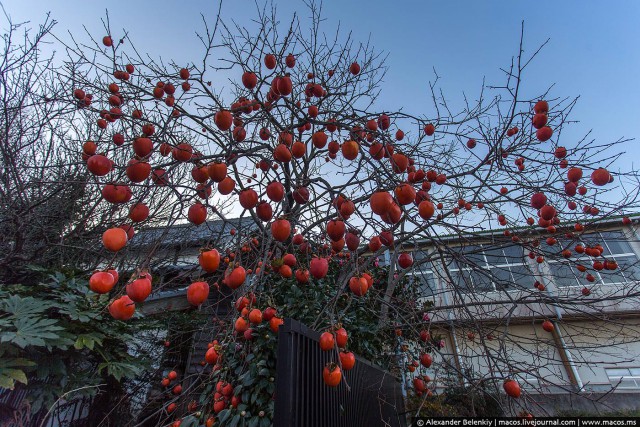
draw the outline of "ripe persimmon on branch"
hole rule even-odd
[[[56,22],[48,18],[35,32],[23,24],[15,24],[9,18],[7,30],[4,34],[0,67],[0,109],[0,148],[2,167],[0,171],[0,251],[1,281],[9,283],[20,280],[25,274],[24,265],[37,262],[42,265],[71,262],[82,253],[73,248],[87,244],[85,237],[89,227],[84,227],[84,221],[93,214],[91,199],[87,198],[82,186],[87,170],[75,157],[78,147],[67,140],[75,128],[66,120],[71,111],[67,105],[55,102],[66,96],[66,89],[57,80],[53,59],[42,52],[42,46]]]
[[[456,113],[434,83],[430,85],[433,108],[430,116],[375,110],[384,70],[380,57],[370,46],[355,46],[350,38],[320,38],[318,9],[312,7],[312,38],[305,37],[296,16],[280,35],[275,15],[260,11],[258,38],[238,26],[228,27],[223,21],[204,36],[205,54],[201,65],[165,66],[155,61],[126,55],[128,40],[96,42],[89,57],[79,45],[73,46],[74,87],[96,95],[90,102],[76,95],[88,117],[95,117],[100,138],[116,131],[126,139],[118,151],[131,147],[145,167],[145,180],[153,170],[168,174],[147,184],[170,188],[176,201],[190,206],[187,219],[198,226],[210,215],[223,217],[218,210],[207,212],[208,200],[239,200],[239,216],[251,216],[261,235],[257,257],[242,255],[247,245],[239,235],[233,261],[227,261],[222,283],[233,288],[243,286],[249,271],[257,279],[242,292],[258,291],[261,282],[275,274],[291,278],[293,266],[306,271],[304,257],[289,266],[270,262],[296,250],[320,255],[349,253],[323,316],[339,322],[338,300],[348,286],[355,297],[364,297],[369,287],[360,287],[358,277],[373,258],[364,256],[390,250],[393,262],[381,300],[378,329],[401,326],[417,334],[422,327],[409,319],[391,319],[399,313],[392,298],[400,279],[412,271],[413,258],[406,248],[420,245],[436,249],[414,266],[439,262],[448,267],[440,272],[453,301],[434,310],[434,316],[458,306],[456,324],[468,324],[483,334],[485,326],[473,319],[490,314],[473,301],[483,296],[467,293],[472,279],[454,277],[449,268],[476,274],[488,283],[514,282],[459,251],[440,236],[453,234],[464,242],[492,227],[523,224],[525,231],[504,231],[505,239],[539,258],[560,259],[567,255],[553,250],[560,218],[585,222],[605,218],[613,210],[635,207],[637,192],[621,202],[601,202],[602,214],[592,201],[583,211],[588,217],[572,214],[578,204],[570,198],[589,190],[577,184],[596,146],[586,139],[567,150],[558,142],[576,99],[553,99],[548,94],[522,99],[523,72],[536,54],[525,58],[522,46],[506,74],[505,86],[484,86],[477,101],[465,100],[462,110]],[[525,289],[519,299],[529,304],[550,303],[575,311],[576,302],[541,293]],[[494,354],[484,345],[490,364],[505,364],[507,373],[519,370],[505,353]],[[593,170],[592,186],[609,186],[610,174],[604,169]],[[193,180],[180,180],[177,174],[191,167]],[[319,280],[323,274],[311,262],[311,275]],[[538,250],[539,239],[545,238],[549,251]],[[507,291],[503,297],[516,308],[518,304]],[[534,282],[539,273],[524,264]],[[194,202],[194,195],[204,196],[205,202]],[[218,76],[231,77],[227,87]],[[601,159],[607,167],[615,156]],[[514,340],[503,334],[502,341]],[[322,244],[327,235],[331,244]]]
[[[137,50],[126,33],[118,34],[105,19],[105,34],[64,44],[69,58],[61,68],[45,63],[47,80],[39,80],[56,108],[38,116],[45,104],[35,103],[29,121],[40,126],[30,145],[50,135],[49,157],[34,149],[32,156],[4,155],[3,164],[14,167],[16,160],[35,162],[19,168],[18,178],[33,170],[44,176],[62,167],[74,176],[68,181],[51,174],[52,197],[75,182],[82,192],[73,196],[77,206],[63,224],[62,243],[92,250],[77,254],[77,263],[87,270],[92,291],[111,295],[108,310],[115,319],[130,320],[147,297],[175,283],[156,286],[152,277],[166,259],[166,246],[179,244],[183,236],[169,237],[173,230],[206,230],[214,219],[233,228],[231,236],[207,235],[208,244],[175,281],[189,284],[186,298],[191,305],[207,307],[210,288],[233,294],[240,316],[223,324],[204,357],[214,368],[198,375],[207,404],[198,414],[202,421],[217,416],[223,425],[244,411],[252,417],[273,417],[269,390],[262,390],[259,405],[246,397],[255,391],[249,387],[219,391],[256,367],[242,358],[257,352],[274,359],[267,345],[286,315],[325,332],[326,350],[337,353],[333,364],[318,368],[328,386],[337,386],[355,358],[328,338],[339,332],[371,342],[348,344],[407,380],[421,398],[418,413],[434,387],[422,375],[427,368],[436,373],[436,384],[444,384],[449,374],[475,389],[487,386],[496,396],[503,388],[510,397],[506,409],[534,408],[513,377],[523,373],[542,382],[554,368],[547,336],[522,337],[509,332],[510,324],[528,319],[568,347],[555,326],[565,313],[601,321],[614,332],[616,323],[607,319],[607,304],[640,297],[635,280],[622,290],[602,287],[590,293],[595,271],[621,271],[591,231],[598,224],[638,209],[638,173],[611,173],[623,139],[601,145],[585,137],[578,142],[561,140],[576,99],[527,92],[527,67],[540,50],[526,56],[522,41],[500,85],[482,85],[477,98],[453,102],[439,90],[437,73],[424,96],[433,104],[423,112],[388,111],[377,99],[386,86],[384,54],[341,33],[324,34],[321,4],[311,3],[309,23],[296,15],[284,26],[274,9],[260,9],[252,30],[218,19],[200,35],[203,59],[187,64],[159,61]],[[548,291],[552,267],[564,262],[586,285],[579,296],[558,287]],[[25,217],[8,203],[25,192],[18,188],[3,198],[3,224]],[[133,228],[149,231],[151,225],[164,227],[143,244],[137,244]],[[6,234],[17,257],[25,254],[19,234]],[[92,242],[71,240],[76,232],[93,229]],[[628,333],[612,332],[610,345],[630,339]],[[130,273],[125,287],[117,287],[118,271]],[[597,337],[603,326],[582,329],[584,336]],[[53,201],[27,196],[26,200],[51,206]],[[4,131],[4,139],[17,146],[20,140]],[[416,282],[421,282],[428,294],[417,295]],[[24,90],[32,82],[16,74]],[[24,62],[37,68],[38,60],[26,56]],[[588,345],[572,339],[574,350]],[[447,333],[447,344],[434,337]],[[556,386],[577,391],[559,381]],[[230,304],[227,296],[216,304]]]

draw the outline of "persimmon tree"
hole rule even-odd
[[[49,18],[35,30],[26,23],[15,23],[6,15],[8,27],[3,34],[2,59],[0,66],[0,106],[2,113],[0,120],[1,184],[0,193],[0,278],[8,283],[27,280],[30,270],[24,266],[35,263],[42,267],[79,266],[93,268],[102,262],[100,258],[101,245],[95,243],[107,225],[139,219],[147,209],[151,215],[150,224],[161,224],[172,215],[174,207],[161,196],[151,192],[144,208],[140,206],[132,212],[121,212],[94,195],[95,178],[86,167],[85,161],[97,148],[93,141],[84,139],[78,146],[79,139],[95,121],[87,122],[86,117],[78,113],[77,106],[67,103],[70,81],[61,78],[60,63],[45,49],[54,37],[50,34],[56,22]],[[115,156],[113,161],[125,161]],[[135,168],[130,174],[135,178]]]
[[[27,399],[16,407],[5,405],[0,409],[0,424],[34,422],[34,416],[49,412],[53,419],[66,398],[73,400],[102,394],[88,417],[98,424],[110,411],[103,411],[111,397],[122,391],[128,380],[150,378],[156,373],[151,367],[155,352],[162,346],[151,332],[167,330],[167,325],[178,324],[175,313],[160,318],[151,316],[126,324],[113,319],[106,308],[110,296],[97,294],[91,290],[109,283],[95,280],[90,285],[88,273],[104,262],[100,237],[105,228],[126,222],[128,215],[105,203],[94,194],[95,182],[82,157],[83,149],[90,150],[94,143],[85,140],[78,146],[78,136],[89,126],[77,112],[77,107],[66,102],[66,80],[60,78],[60,64],[47,47],[54,39],[52,31],[56,23],[49,17],[35,29],[28,23],[16,23],[4,13],[0,67],[0,264],[0,392],[4,403],[11,390]],[[160,223],[168,216],[162,198],[147,203],[152,214]],[[112,419],[129,409],[123,406],[111,412]],[[132,251],[126,262],[141,264]],[[115,262],[113,266],[125,274],[126,268]],[[113,287],[119,279],[108,273]],[[155,256],[156,266],[161,257]]]
[[[56,74],[63,89],[57,101],[73,112],[65,116],[77,151],[65,161],[82,163],[91,177],[85,182],[95,204],[105,211],[102,243],[97,238],[90,247],[105,246],[93,263],[101,262],[103,270],[89,273],[92,290],[112,296],[107,310],[118,320],[129,320],[148,296],[159,289],[151,280],[163,240],[140,255],[127,252],[131,229],[154,223],[170,228],[186,221],[203,228],[206,221],[251,217],[250,225],[234,229],[232,245],[223,247],[212,238],[189,273],[188,301],[195,307],[205,303],[212,287],[232,290],[241,315],[228,321],[203,357],[213,368],[202,373],[203,391],[196,417],[207,424],[236,425],[243,416],[252,425],[269,425],[272,405],[248,400],[255,382],[247,380],[260,358],[240,359],[269,346],[284,316],[303,319],[313,328],[328,330],[327,342],[342,326],[346,332],[368,330],[356,347],[372,360],[404,376],[424,405],[434,386],[422,376],[425,368],[440,366],[470,385],[487,384],[496,394],[503,389],[512,398],[502,403],[517,411],[530,406],[513,377],[520,372],[536,373],[531,367],[518,367],[505,349],[518,338],[501,334],[502,351],[493,352],[481,337],[482,356],[497,368],[489,375],[466,371],[452,362],[430,330],[430,319],[441,319],[451,310],[457,309],[454,323],[469,331],[468,336],[488,337],[486,325],[476,319],[492,314],[482,295],[469,293],[469,282],[455,278],[450,269],[477,273],[490,283],[516,285],[450,244],[452,235],[462,244],[489,229],[502,229],[495,243],[517,245],[525,256],[539,261],[569,259],[578,251],[574,243],[595,223],[637,208],[637,173],[610,173],[623,139],[602,144],[589,140],[561,141],[576,99],[559,97],[553,93],[529,94],[524,79],[529,65],[539,51],[527,55],[521,43],[500,85],[484,85],[476,98],[453,102],[438,89],[438,80],[422,83],[432,106],[420,112],[390,111],[378,104],[378,94],[386,89],[384,57],[370,45],[360,44],[341,33],[323,34],[320,4],[311,4],[309,22],[296,17],[282,26],[274,9],[257,9],[256,28],[249,29],[217,19],[199,34],[203,52],[201,58],[185,65],[157,60],[136,49],[126,32],[118,32],[105,20],[104,34],[65,45],[70,59]],[[531,283],[515,301],[503,286],[495,292],[508,305],[547,303],[578,312],[588,305],[592,316],[604,319],[604,312],[590,300],[553,296],[538,290],[539,272],[531,271]],[[415,270],[441,264],[440,276],[453,300],[438,307],[411,297]],[[584,266],[584,281],[588,291],[591,269],[617,269],[595,242],[588,248],[591,266]],[[329,386],[343,383],[344,357],[330,344],[337,365],[316,368]],[[137,267],[124,286],[117,286],[109,270],[136,255]],[[355,307],[368,307],[370,316],[351,316]],[[632,286],[625,298],[638,298],[638,290]],[[382,259],[390,260],[383,270],[374,265]],[[510,310],[498,321],[509,323]],[[412,250],[429,246],[429,253]]]

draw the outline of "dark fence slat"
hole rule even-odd
[[[342,427],[373,426],[406,427],[406,418],[401,415],[404,411],[402,390],[399,380],[391,374],[363,359],[356,357],[356,364],[352,371],[342,372],[350,387],[349,392],[343,382],[336,388],[327,387],[322,380],[322,370],[327,362],[336,360],[337,355],[333,352],[323,352],[318,345],[320,333],[312,330],[294,319],[286,318],[278,333],[276,396],[273,425],[277,427]]]

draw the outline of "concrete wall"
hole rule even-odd
[[[640,407],[640,394],[636,393],[626,393],[619,393],[610,394],[600,393],[586,393],[578,395],[574,394],[530,394],[528,398],[536,404],[532,411],[533,413],[542,415],[546,413],[550,415],[565,414],[568,412],[579,412],[595,416],[616,411],[628,411],[633,410],[637,411]]]
[[[579,375],[586,391],[603,392],[611,390],[611,384],[604,369],[609,368],[640,367],[640,318],[630,318],[605,322],[601,321],[585,322],[559,322],[561,332],[574,361]]]
[[[512,325],[490,331],[490,339],[475,333],[473,337],[468,336],[471,329],[455,328],[455,339],[447,329],[434,329],[433,333],[445,334],[444,358],[451,360],[457,357],[464,368],[471,368],[476,378],[501,382],[505,377],[514,378],[519,382],[523,391],[522,397],[516,402],[505,400],[508,407],[529,409],[536,415],[555,414],[559,411],[606,412],[617,410],[640,409],[640,389],[614,389],[605,370],[607,368],[640,367],[640,319],[632,318],[608,322],[564,322],[556,323],[559,329],[557,336],[542,329],[539,323]],[[563,360],[563,351],[559,336],[564,342],[569,356]],[[583,389],[578,393],[577,380],[583,384]]]

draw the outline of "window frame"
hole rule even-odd
[[[587,240],[592,240],[589,238],[595,236],[600,243],[608,252],[603,258],[618,262],[623,259],[628,259],[632,258],[636,263],[640,263],[640,258],[629,241],[629,237],[625,234],[625,230],[610,230],[596,231],[582,235],[575,241],[575,245],[587,245]],[[619,285],[640,280],[631,278],[621,269],[616,270],[618,276],[622,276],[623,281],[609,281],[604,279],[609,275],[604,275],[600,272],[591,268],[589,272],[597,279],[589,284],[580,282],[579,275],[575,273],[575,265],[581,263],[586,266],[593,264],[593,259],[587,255],[580,254],[580,256],[572,256],[566,259],[548,260],[546,261],[550,269],[553,264],[562,264],[570,268],[574,275],[573,277],[575,284],[569,285],[559,285],[554,272],[550,271],[552,279],[558,289],[565,289],[575,287],[583,287],[586,285],[601,285],[599,286]],[[606,242],[615,240],[610,237],[606,237],[606,233],[618,233],[624,240],[632,252],[612,253],[610,245]]]
[[[441,262],[443,269],[449,272],[451,276],[462,272],[466,273],[471,281],[470,286],[459,287],[462,294],[471,294],[503,292],[519,292],[526,288],[521,285],[517,280],[514,271],[514,267],[524,267],[534,276],[535,270],[527,258],[524,253],[524,249],[520,245],[504,244],[479,243],[474,245],[464,246],[457,246],[456,249],[461,250],[460,255],[465,255],[464,250],[472,248],[478,252],[471,252],[475,258],[482,257],[484,265],[477,265],[477,268],[466,267],[464,263],[461,267],[459,260],[448,255],[450,262],[446,264]],[[480,270],[485,270],[491,278],[491,289],[477,289],[472,274]],[[494,273],[490,270],[502,269],[507,271],[510,279],[509,283],[515,285],[508,288],[493,280]],[[510,247],[516,247],[522,251],[521,262],[513,262],[513,257],[507,256],[505,249]],[[498,256],[503,259],[498,264],[491,264],[486,252],[489,250],[496,251],[498,249],[502,253]],[[458,284],[453,285],[447,276],[437,272],[436,277],[445,281],[448,286],[457,286]],[[457,267],[451,269],[447,266],[453,264]],[[491,258],[495,258],[492,254]]]
[[[606,374],[610,384],[617,390],[621,389],[624,390],[640,390],[640,366],[636,367],[619,367],[605,367],[605,374]],[[610,375],[609,371],[614,370],[626,370],[629,375]],[[626,386],[622,385],[622,380],[632,380],[635,384],[635,386]],[[638,370],[638,375],[634,375],[631,371],[632,370]]]

